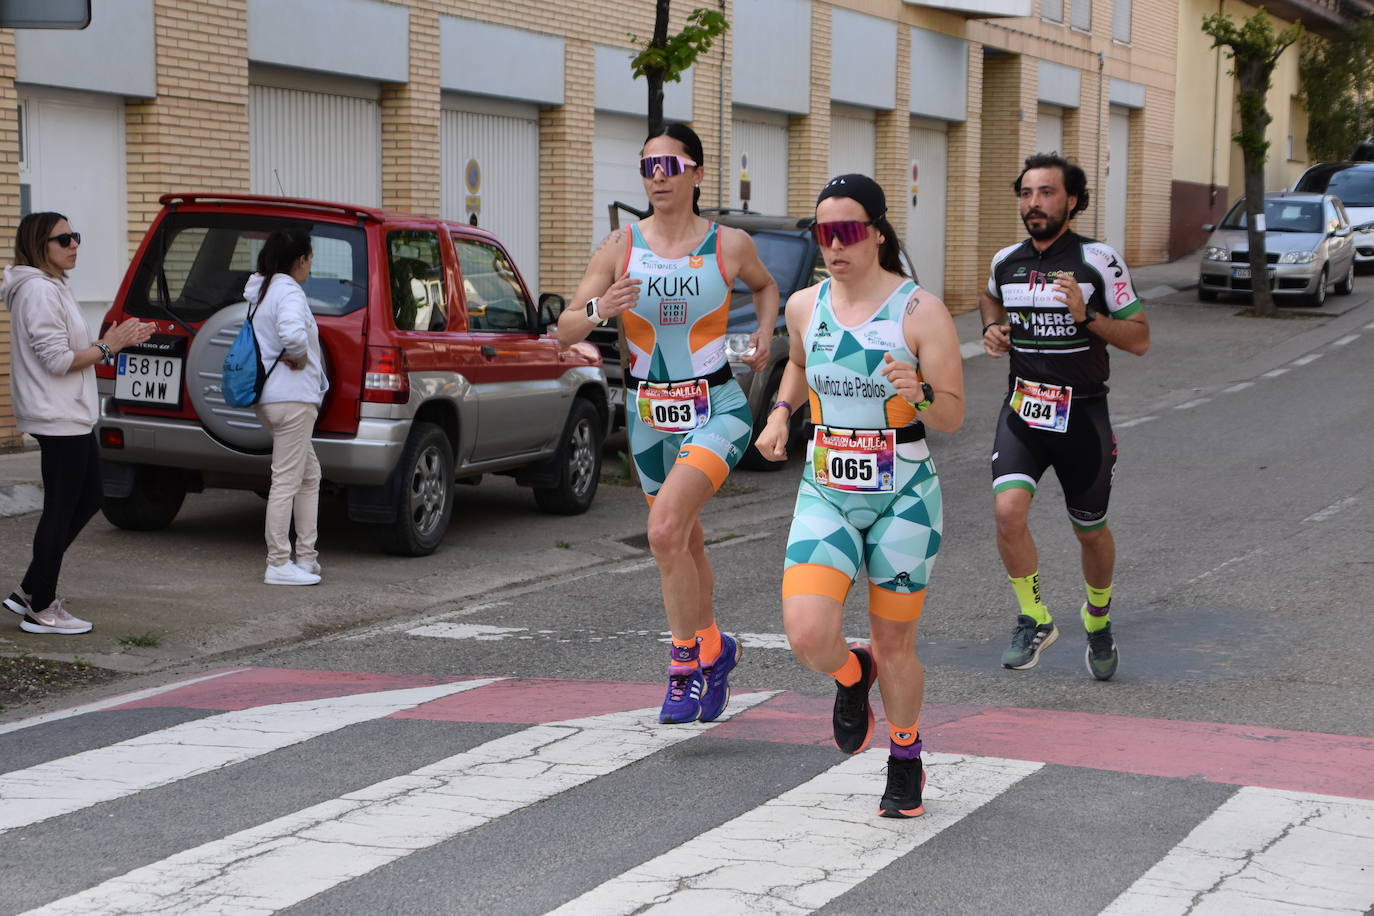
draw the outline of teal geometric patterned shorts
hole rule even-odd
[[[696,467],[708,476],[717,490],[742,457],[752,437],[752,417],[747,398],[736,380],[732,379],[722,385],[710,387],[710,416],[705,425],[686,433],[664,433],[641,421],[635,403],[635,389],[627,389],[628,442],[643,491],[649,498],[656,495],[674,466],[681,463]]]
[[[798,564],[816,564],[845,573],[853,583],[861,562],[866,565],[868,581],[875,586],[897,593],[915,593],[925,588],[940,545],[943,520],[941,491],[935,467],[924,441],[898,445],[894,493],[858,494],[833,490],[816,484],[809,445],[786,552],[785,569]]]

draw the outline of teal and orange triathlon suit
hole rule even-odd
[[[811,415],[816,424],[809,443],[786,553],[782,597],[811,593],[843,602],[862,565],[867,568],[870,613],[892,620],[911,621],[920,617],[928,578],[940,545],[943,519],[940,484],[915,407],[898,394],[882,373],[887,352],[896,360],[919,366],[917,357],[908,349],[902,329],[906,304],[919,288],[910,280],[901,284],[867,320],[852,328],[840,323],[831,306],[829,279],[822,282],[804,340]]]
[[[718,225],[712,222],[703,240],[693,253],[679,259],[660,257],[649,248],[637,224],[632,225],[623,273],[641,281],[637,304],[621,316],[630,355],[627,389],[628,441],[644,493],[652,500],[677,462],[702,470],[717,490],[741,458],[752,433],[752,419],[748,403],[724,354],[731,288],[721,257]]]

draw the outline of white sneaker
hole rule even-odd
[[[320,575],[311,573],[291,562],[287,562],[279,566],[268,565],[265,570],[264,583],[270,585],[301,586],[315,585],[321,581]]]
[[[295,565],[306,572],[316,576],[322,576],[322,569],[318,559],[303,562],[296,560]]]
[[[74,617],[65,610],[62,599],[55,599],[49,607],[42,611],[30,611],[20,623],[21,629],[29,633],[48,634],[73,635],[87,633],[93,629],[93,623]]]

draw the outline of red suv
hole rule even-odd
[[[590,344],[563,349],[547,331],[563,301],[550,293],[534,304],[512,260],[497,237],[465,224],[337,203],[231,194],[168,194],[128,271],[104,325],[132,316],[156,322],[157,332],[146,344],[121,351],[114,364],[97,367],[102,406],[98,430],[104,464],[105,515],[115,526],[140,530],[163,528],[174,519],[187,493],[211,487],[262,489],[270,478],[270,437],[251,410],[227,407],[221,389],[223,359],[248,310],[242,291],[268,233],[284,226],[307,226],[313,239],[313,274],[303,286],[317,320],[330,383],[313,441],[327,482],[342,490],[351,520],[379,524],[384,548],[405,555],[429,554],[443,538],[452,512],[455,481],[475,482],[484,472],[506,474],[532,489],[542,510],[571,515],[587,511],[598,487],[603,433],[608,427],[608,388],[599,356]]]

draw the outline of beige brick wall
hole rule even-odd
[[[984,57],[981,118],[984,141],[981,147],[982,186],[980,192],[978,257],[985,270],[995,252],[1025,235],[1011,184],[1023,166],[1024,158],[1034,152],[1037,79],[1035,60],[1019,54],[999,54]]]
[[[898,28],[894,110],[878,111],[875,118],[875,179],[884,189],[888,202],[888,219],[903,241],[909,238],[907,223],[909,207],[905,205],[910,179],[910,144],[911,120],[909,112],[910,92],[910,32],[904,28]]]
[[[426,4],[411,4],[409,20],[409,83],[383,85],[380,99],[382,158],[382,203],[387,208],[437,217],[441,205],[440,72],[439,16]]]
[[[249,186],[248,83],[246,0],[155,0],[156,78],[158,96],[152,99],[130,99],[126,105],[126,140],[129,240],[131,254],[159,209],[158,196],[169,191],[247,192]]]
[[[788,208],[790,213],[805,217],[813,214],[817,195],[828,178],[831,103],[829,93],[831,78],[831,8],[829,4],[814,1],[811,19],[811,48],[810,67],[811,77],[809,114],[790,117],[788,126],[789,160]]]
[[[978,291],[986,285],[988,261],[982,259],[979,251],[983,177],[981,167],[983,125],[981,117],[984,89],[983,50],[981,45],[970,41],[968,52],[967,116],[965,121],[950,124],[947,135],[948,152],[945,278],[944,301],[955,314],[976,308]]]
[[[16,112],[17,96],[14,85],[15,73],[14,34],[12,30],[0,30],[0,253],[0,261],[12,263],[13,241],[19,220],[18,166],[19,156],[19,141]],[[21,444],[22,436],[15,428],[10,383],[11,360],[10,355],[11,326],[9,309],[0,309],[0,448]]]
[[[694,116],[690,124],[701,139],[708,158],[701,187],[700,207],[728,206],[731,202],[728,191],[732,126],[732,70],[730,62],[734,39],[728,29],[713,45],[709,52],[698,60],[694,68],[693,85]],[[727,20],[732,19],[732,6],[727,3],[726,12]],[[721,150],[721,155],[715,155],[714,150]]]
[[[586,267],[589,252],[594,244],[592,215],[588,203],[591,196],[594,120],[594,46],[586,40],[569,40],[565,48],[564,105],[540,108],[541,184],[540,229],[541,287],[571,296]]]

